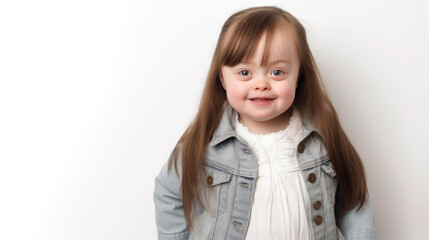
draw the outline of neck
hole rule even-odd
[[[267,134],[280,131],[286,129],[289,124],[289,121],[292,114],[292,108],[289,108],[289,109],[280,115],[272,119],[265,121],[257,121],[248,119],[244,119],[239,117],[239,122],[248,128],[250,132],[257,134]]]

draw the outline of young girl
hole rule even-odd
[[[321,239],[338,239],[337,225],[347,239],[376,239],[373,217],[368,200],[364,168],[358,155],[341,128],[338,117],[322,85],[318,71],[308,45],[304,28],[294,16],[276,7],[259,7],[244,10],[232,15],[223,26],[208,75],[199,109],[195,119],[180,139],[170,158],[156,179],[154,197],[159,239]]]

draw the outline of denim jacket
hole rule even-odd
[[[206,173],[200,187],[201,201],[196,204],[196,213],[193,219],[194,228],[190,231],[185,223],[181,193],[181,163],[180,154],[177,162],[179,177],[173,169],[168,172],[168,164],[166,163],[155,180],[154,200],[158,233],[158,239],[163,240],[181,239],[210,240],[222,240],[226,239],[237,240],[244,240],[249,222],[257,173],[257,160],[245,141],[237,136],[234,128],[233,109],[228,105],[223,115],[220,123],[207,149],[204,165]],[[309,122],[305,121],[303,126],[306,134],[297,144],[298,163],[307,188],[311,207],[310,214],[314,239],[338,239],[337,225],[346,239],[376,239],[375,225],[368,197],[360,210],[356,212],[357,206],[347,212],[336,222],[334,213],[335,207],[339,200],[336,201],[337,182],[335,178],[336,174],[320,135],[317,130],[313,128]]]

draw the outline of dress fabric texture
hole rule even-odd
[[[313,233],[311,226],[309,198],[304,181],[299,168],[296,155],[298,141],[303,137],[304,133],[302,130],[302,120],[297,109],[293,107],[293,111],[289,121],[289,125],[283,130],[267,134],[256,134],[249,131],[246,126],[239,122],[237,113],[235,113],[235,127],[238,135],[247,142],[257,158],[257,177],[249,225],[245,238],[246,240],[269,239],[291,239],[314,240]]]

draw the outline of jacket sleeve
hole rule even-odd
[[[189,238],[189,232],[185,221],[183,209],[183,204],[180,187],[181,183],[181,164],[180,159],[177,163],[177,168],[179,175],[177,175],[173,165],[170,171],[168,171],[168,161],[163,167],[155,180],[154,198],[156,221],[158,232],[158,240],[184,240]]]
[[[338,225],[339,229],[344,236],[346,240],[376,240],[376,233],[374,220],[372,212],[370,206],[369,201],[369,197],[367,196],[365,201],[361,209],[356,212],[357,208],[358,208],[359,204],[349,210],[343,215],[339,218]]]

